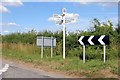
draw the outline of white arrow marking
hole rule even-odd
[[[2,73],[3,72],[0,72],[0,76]]]
[[[93,45],[95,44],[91,41],[94,36],[90,36],[90,39],[89,37],[88,42],[92,45]]]
[[[9,67],[9,64],[6,64],[4,68],[1,70],[0,71],[0,75],[2,75],[2,73],[7,71]]]
[[[2,70],[0,70],[0,72],[6,72],[8,70],[4,69]]]
[[[8,68],[9,66],[9,64],[7,64],[4,66]]]
[[[82,40],[84,37],[85,36],[81,36],[78,41],[79,41],[81,45],[85,45],[84,44],[82,41]]]
[[[3,70],[7,70],[8,68],[9,67],[4,67]]]
[[[98,40],[101,44],[101,45],[105,45],[105,44],[102,40],[105,36],[106,35],[102,35]]]

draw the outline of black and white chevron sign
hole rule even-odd
[[[80,36],[78,37],[78,41],[80,45],[109,45],[109,36],[107,35],[103,35],[99,36]]]

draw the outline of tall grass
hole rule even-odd
[[[36,44],[28,44],[16,43],[18,44],[14,43],[3,43],[2,46],[3,50],[7,50],[7,49],[16,51],[17,52],[18,52],[26,54],[32,54],[34,55],[39,54],[40,56],[41,52],[41,47],[37,47]],[[102,60],[103,58],[103,47],[101,46],[97,47],[99,46],[86,46],[86,58],[87,60],[98,59]],[[75,57],[81,59],[82,61],[83,54],[81,45],[79,48],[74,48],[70,50],[66,50],[66,57],[69,58]],[[117,47],[115,45],[113,46],[109,49],[109,46],[106,46],[106,58],[107,60],[114,59],[118,59],[118,52],[119,52]],[[62,57],[62,44],[59,44],[59,42],[55,48],[53,48],[53,54],[54,56],[58,56],[61,55]],[[50,52],[50,47],[44,47],[44,56],[49,56],[50,58],[51,50]]]
[[[3,43],[3,49],[7,49],[14,50],[18,52],[22,52],[28,54],[34,54],[40,52],[40,49],[33,44],[33,45],[28,44],[24,44],[18,43],[20,44],[12,43]]]

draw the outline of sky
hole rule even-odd
[[[53,14],[62,14],[61,10],[62,8],[66,8],[67,9],[67,13],[74,14],[78,14],[79,16],[79,18],[76,23],[66,24],[66,28],[67,32],[75,32],[78,30],[84,30],[84,31],[88,29],[93,26],[92,23],[91,23],[94,18],[97,18],[101,23],[103,22],[107,22],[107,20],[111,20],[115,27],[118,23],[118,3],[116,2],[23,2],[19,0],[17,1],[19,2],[9,2],[11,0],[8,0],[8,2],[3,2],[2,5],[0,2],[0,13],[1,21],[0,25],[2,28],[2,34],[8,34],[16,32],[26,32],[30,30],[34,29],[37,31],[43,31],[48,30],[53,32],[62,30],[62,25],[56,25],[54,21],[50,21],[49,18],[53,16]]]

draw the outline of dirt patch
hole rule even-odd
[[[99,77],[103,78],[101,77],[108,78],[118,78],[118,75],[117,74],[113,74],[110,70],[111,69],[105,69],[103,70],[102,70],[98,72],[94,75],[96,79],[97,78],[101,78]]]

